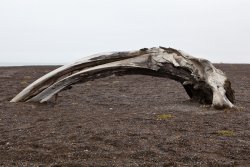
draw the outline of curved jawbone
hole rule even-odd
[[[45,102],[52,98],[53,96],[61,91],[65,90],[72,85],[79,83],[83,83],[92,80],[109,76],[115,74],[119,75],[134,74],[150,75],[152,76],[170,78],[176,80],[182,84],[190,98],[204,104],[211,104],[215,109],[230,108],[234,107],[234,92],[231,87],[231,83],[223,72],[212,65],[212,63],[207,60],[193,57],[181,51],[170,48],[158,47],[160,48],[141,49],[137,51],[121,52],[114,52],[98,54],[88,57],[86,57],[71,64],[63,66],[45,75],[34,82],[27,87],[12,99],[11,102]]]

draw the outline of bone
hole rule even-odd
[[[226,76],[221,70],[215,68],[208,60],[196,58],[185,53],[172,48],[158,47],[160,48],[151,48],[149,49],[145,48],[137,51],[123,52],[114,52],[94,55],[61,67],[49,73],[37,80],[27,87],[12,99],[11,102],[43,102],[47,101],[60,92],[66,90],[67,87],[76,84],[81,83],[115,74],[123,75],[130,74],[138,74],[169,78],[173,79],[183,84],[184,87],[190,98],[203,104],[211,104],[215,109],[230,108],[234,107],[233,103],[234,101],[234,92],[231,87],[231,83]]]

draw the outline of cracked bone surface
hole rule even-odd
[[[65,90],[72,85],[79,83],[83,83],[91,80],[106,77],[115,74],[119,75],[134,74],[149,75],[157,77],[171,78],[181,83],[189,96],[192,100],[197,101],[203,104],[211,104],[215,109],[230,108],[234,107],[234,91],[232,90],[230,82],[222,71],[214,67],[212,63],[207,60],[193,57],[181,51],[170,48],[159,47],[159,48],[154,47],[149,49],[145,48],[137,51],[121,52],[114,52],[98,54],[92,56],[86,57],[71,64],[63,66],[45,75],[34,82],[27,87],[12,99],[11,102],[45,102],[61,91]]]

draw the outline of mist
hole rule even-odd
[[[205,58],[215,63],[250,63],[250,9],[250,1],[246,0],[187,0],[128,0],[124,1],[112,0],[42,0],[0,0],[0,64],[17,64],[21,65],[34,64],[64,64],[89,55],[101,52],[135,50],[146,47],[156,47],[160,46],[171,47],[182,50],[196,57]]]

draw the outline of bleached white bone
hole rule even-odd
[[[187,53],[170,48],[159,47],[161,48],[142,49],[138,51],[122,52],[116,52],[93,55],[94,56],[87,57],[71,64],[63,66],[49,73],[37,80],[27,87],[11,100],[11,102],[27,101],[30,102],[44,102],[48,100],[56,94],[71,85],[78,83],[82,83],[91,80],[115,74],[137,74],[150,75],[160,77],[168,77],[173,79],[182,83],[189,96],[193,99],[203,103],[211,103],[216,108],[234,107],[233,103],[234,99],[234,94],[230,82],[222,71],[214,67],[208,60],[196,58],[186,54]]]

